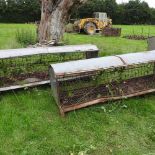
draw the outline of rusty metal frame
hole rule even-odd
[[[155,92],[155,89],[152,89],[148,90],[132,94],[124,96],[115,97],[103,98],[98,99],[83,103],[82,103],[75,105],[63,107],[59,107],[61,110],[60,114],[62,115],[60,116],[65,116],[65,113],[68,112],[79,109],[90,106],[100,103],[102,104],[107,102],[108,101],[114,101],[124,99],[133,98],[131,97],[141,96],[147,94],[149,94]]]

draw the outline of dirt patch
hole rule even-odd
[[[23,85],[22,84],[32,83],[45,80],[48,80],[49,78],[48,74],[45,72],[35,72],[33,73],[23,74],[15,75],[11,77],[7,78],[9,77],[0,77],[0,87],[4,87],[11,86],[19,84]]]
[[[125,35],[127,36],[123,36],[123,38],[134,40],[147,40],[148,38],[148,37],[141,35]]]

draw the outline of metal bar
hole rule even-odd
[[[79,104],[75,104],[71,106],[65,106],[67,107],[63,106],[62,108],[64,113],[75,110],[83,108],[89,106],[94,105],[100,103],[104,103],[108,101],[113,101],[123,99],[127,99],[129,98],[143,95],[155,92],[155,89],[151,89],[149,90],[144,91],[140,92],[139,92],[132,94],[129,95],[116,97],[102,98],[88,102],[83,103]]]
[[[0,50],[0,59],[12,58],[17,57],[21,57],[33,55],[42,54],[50,54],[67,53],[71,53],[84,52],[89,51],[87,52],[96,51],[100,50],[94,45],[88,44],[86,45],[74,45],[64,46],[52,47],[48,47],[32,48],[28,48],[16,49],[4,50]]]
[[[0,92],[3,92],[13,90],[25,88],[29,87],[33,87],[43,85],[48,84],[51,82],[48,80],[46,81],[44,81],[32,83],[22,85],[18,85],[6,87],[0,88]]]

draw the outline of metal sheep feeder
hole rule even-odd
[[[102,102],[102,103],[111,100],[125,99],[130,97],[137,96],[153,92],[155,92],[155,51],[149,51],[151,52],[146,52],[126,54],[122,55],[111,56],[100,58],[96,58],[87,60],[83,60],[68,62],[64,63],[54,64],[50,66],[50,77],[53,95],[59,107],[62,116],[67,112],[84,107],[96,104]]]
[[[151,36],[153,37],[149,37],[147,40],[148,44],[148,51],[150,51],[155,50],[155,36]]]
[[[40,85],[46,84],[50,82],[49,80],[48,69],[49,64],[53,63],[64,62],[73,60],[86,59],[97,57],[98,57],[98,52],[99,52],[98,48],[94,45],[71,45],[69,46],[48,47],[34,48],[30,48],[22,49],[0,50],[0,92],[5,91],[17,89],[26,87],[30,87]]]

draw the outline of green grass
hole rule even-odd
[[[57,107],[51,95],[50,87],[37,88],[0,94],[0,154],[8,155],[12,154],[19,155],[42,155],[46,154],[55,155],[83,155],[87,154],[92,155],[155,155],[155,95],[153,94],[126,100],[118,101],[114,103],[106,104],[102,104],[86,108],[73,112],[67,114],[66,118],[61,118]],[[81,35],[77,34],[65,34],[64,41],[69,44],[77,44],[92,43],[98,45],[102,52],[101,55],[112,55],[131,52],[145,51],[147,48],[147,41],[136,41],[113,37],[108,38],[102,37],[98,35],[94,36]],[[35,30],[35,26],[31,25],[0,24],[0,49],[22,47],[14,40],[16,29],[29,27]],[[123,35],[128,34],[132,34],[133,27],[138,34],[141,27],[144,27],[145,31],[151,28],[151,34],[155,34],[155,27],[153,26],[121,26],[123,30]]]
[[[25,30],[29,29],[31,30],[35,30],[35,26],[30,24],[0,24],[0,49],[3,49],[18,48],[23,46],[17,42],[15,38],[16,37],[16,33],[20,30],[25,29]]]

